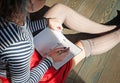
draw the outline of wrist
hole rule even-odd
[[[46,56],[47,59],[51,61],[51,63],[55,62],[53,60],[50,56]]]

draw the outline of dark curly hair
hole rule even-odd
[[[28,4],[29,6],[30,0],[0,0],[0,17],[1,17],[8,21],[12,18],[21,18],[19,17],[20,15],[21,14],[26,16],[28,14],[26,9],[27,9]]]

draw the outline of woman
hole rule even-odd
[[[28,13],[26,9],[32,8],[34,11],[34,8],[30,7],[31,3],[33,3],[28,1],[30,0],[5,0],[1,0],[0,11],[0,27],[1,25],[0,32],[0,47],[1,45],[0,52],[0,67],[2,76],[1,78],[5,76],[5,74],[4,70],[6,70],[7,77],[10,81],[12,83],[38,83],[41,78],[42,78],[46,71],[51,66],[53,61],[59,61],[63,59],[64,57],[68,55],[69,51],[69,50],[65,53],[58,56],[58,51],[64,50],[66,48],[58,48],[54,49],[48,53],[49,57],[44,58],[38,65],[30,70],[30,60],[34,49],[33,46],[32,37],[31,32],[34,32],[40,29],[43,30],[46,26],[47,23],[51,28],[58,30],[62,30],[62,23],[66,24],[69,28],[76,30],[80,32],[99,33],[109,31],[115,28],[115,26],[106,26],[98,24],[89,20],[78,14],[69,8],[63,5],[59,4],[54,6],[46,13],[45,17],[48,18],[52,18],[50,19],[44,19],[37,21],[39,24],[43,24],[43,26],[39,25],[36,27],[34,27],[35,21],[33,22],[29,20],[29,18]],[[81,41],[76,44],[77,45],[84,50],[78,55],[74,58],[75,62],[74,64],[76,64],[84,58],[89,56],[91,54],[97,54],[102,53],[110,49],[116,45],[120,42],[120,33],[119,35],[120,30],[117,30],[117,31],[99,38],[97,39],[86,40],[81,42]],[[69,13],[66,13],[61,16],[63,18],[59,18],[59,12],[63,12],[62,8],[64,7],[64,11],[69,10],[65,12],[69,12],[73,14],[74,15],[70,15],[74,19],[77,21],[72,22],[71,18],[69,18]],[[101,39],[107,42],[104,47],[101,47],[100,43]],[[95,29],[97,28],[97,30],[89,30],[90,26],[91,27]],[[89,24],[86,27],[85,23]],[[96,44],[97,41],[100,44]],[[106,44],[109,44],[110,42],[110,46]],[[97,50],[96,48],[101,48]],[[105,49],[103,50],[101,52],[101,49]],[[58,10],[55,9],[58,7]],[[78,19],[82,19],[82,21],[80,20]],[[78,58],[80,59],[76,59],[76,57]],[[50,21],[49,22],[49,23],[46,22]]]
[[[60,61],[69,53],[69,49],[67,49],[67,51],[65,53],[59,54],[61,56],[58,56],[58,52],[64,50],[65,48],[66,47],[57,48],[52,50],[47,54],[50,56],[45,57],[37,66],[30,70],[30,60],[32,55],[34,51],[33,38],[31,32],[34,32],[34,28],[29,29],[33,24],[29,20],[28,13],[26,9],[28,9],[28,7],[30,4],[29,0],[0,0],[0,38],[0,72],[2,76],[1,77],[2,81],[5,82],[3,77],[7,77],[10,81],[12,83],[38,83],[39,81],[43,76],[47,69],[51,66],[52,66],[53,61],[56,62]],[[44,19],[43,20],[39,20],[45,25],[46,24],[46,20]],[[47,26],[43,26],[42,28],[46,27]],[[41,27],[38,27],[35,29],[39,28]]]

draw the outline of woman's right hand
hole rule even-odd
[[[63,29],[62,22],[57,18],[46,18],[48,23],[48,27],[54,30],[59,31],[61,32]]]
[[[69,50],[71,49],[64,47],[60,47],[58,48],[52,49],[48,54],[48,56],[52,58],[53,60],[53,62],[58,62],[63,60],[69,53]]]

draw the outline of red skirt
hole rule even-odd
[[[70,70],[72,66],[72,60],[71,60],[68,62],[62,67],[58,70],[56,70],[52,67],[50,67],[44,75],[42,79],[38,82],[41,83],[64,83],[66,78],[67,77]],[[38,65],[41,60],[42,59],[37,51],[34,51],[34,54],[32,55],[30,67],[31,67],[31,69]],[[6,78],[0,77],[0,83],[2,80],[2,83],[10,83],[8,79]]]

